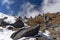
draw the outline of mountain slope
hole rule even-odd
[[[11,16],[5,14],[0,12],[0,19],[2,19],[6,17],[8,18],[3,20],[6,22],[9,23],[14,23],[16,19],[15,17]]]

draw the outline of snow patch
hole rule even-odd
[[[23,39],[30,40],[36,40],[36,38],[24,37],[23,37],[20,39],[17,40],[25,40]]]
[[[10,24],[15,22],[16,18],[12,16],[10,16],[0,12],[0,19],[3,19],[5,17],[9,17],[3,21],[6,21],[4,22],[10,23]]]
[[[12,16],[9,17],[8,15],[8,18],[4,20],[5,22],[10,23],[10,24],[16,22],[14,21],[17,19]]]
[[[42,33],[46,36],[51,36],[49,34],[51,33],[47,30],[45,30],[45,33]]]
[[[12,40],[10,37],[13,32],[14,34],[14,31],[6,29],[7,28],[3,28],[2,27],[3,31],[0,31],[0,40]]]

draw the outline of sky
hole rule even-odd
[[[38,15],[39,14],[47,13],[48,12],[53,13],[60,12],[60,0],[0,0],[0,12],[10,15],[17,16],[23,16],[32,17],[30,16],[34,17]]]
[[[0,12],[2,12],[6,14],[10,14],[14,15],[15,14],[16,15],[20,12],[18,11],[23,11],[22,8],[23,10],[22,5],[23,5],[27,3],[27,2],[31,4],[31,5],[35,5],[34,8],[34,9],[38,10],[38,9],[42,2],[42,0],[0,0]]]

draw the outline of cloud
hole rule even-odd
[[[15,2],[12,0],[2,0],[2,6],[5,6],[9,13],[7,14],[9,15],[13,15],[14,13],[10,6]]]
[[[5,3],[10,4],[14,3],[14,1],[7,0],[3,0],[2,3],[2,5],[7,4]]]
[[[10,4],[9,0],[3,0],[2,4],[4,5],[6,3]]]
[[[39,14],[38,10],[36,10],[34,9],[35,5],[32,5],[32,4],[28,2],[26,3],[21,6],[22,9],[23,10],[18,12],[18,16],[23,16],[32,17],[30,16],[34,17]]]
[[[8,11],[10,8],[10,6],[9,5],[5,5]]]
[[[44,0],[42,4],[42,11],[43,13],[52,12],[50,13],[60,12],[60,0]]]
[[[29,2],[27,2],[22,5],[20,5],[20,7],[21,11],[20,9],[17,15],[20,16],[25,17],[23,16],[32,17],[30,16],[34,17],[40,13],[40,14],[50,12],[51,13],[60,12],[60,0],[42,0],[44,1],[40,4],[43,5],[39,7],[41,8],[37,8],[40,10],[33,9],[37,6],[33,4],[32,4]],[[3,0],[2,4],[4,5],[5,3],[6,5],[7,10],[10,10],[10,13],[13,14],[15,13],[13,12],[15,11],[11,10],[10,5],[14,3],[14,1],[10,0],[12,1],[8,0]]]
[[[32,4],[28,2],[24,4],[23,3],[22,9],[23,7],[23,11],[19,11],[18,13],[19,15],[19,13],[23,15],[22,16],[32,17],[30,16],[34,17],[40,13],[41,14],[49,12],[52,13],[60,12],[60,0],[43,0],[43,1],[39,9],[40,10],[36,10],[33,8],[37,5],[32,5]]]

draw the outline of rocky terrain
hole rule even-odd
[[[3,18],[0,17],[0,20],[2,19],[2,20],[4,20],[4,21],[0,21],[0,27],[2,27],[12,31],[15,31],[16,32],[17,31],[19,31],[22,28],[22,30],[21,30],[22,31],[16,34],[17,36],[18,34],[22,34],[21,32],[26,29],[27,30],[28,27],[28,30],[30,29],[31,30],[29,27],[33,27],[38,24],[40,25],[40,29],[38,31],[39,31],[38,34],[36,34],[36,37],[27,37],[25,38],[25,37],[21,38],[21,40],[25,39],[24,40],[30,40],[31,39],[31,40],[60,40],[60,12],[57,12],[57,13],[46,13],[46,14],[40,15],[40,14],[38,16],[35,16],[35,18],[32,18],[32,17],[28,18],[26,16],[24,18],[18,17],[18,18],[16,18],[11,16],[12,20],[9,19],[7,19],[3,17]],[[11,32],[10,36],[13,36],[11,34],[13,34],[13,32]],[[30,33],[29,31],[27,31],[27,33],[26,34]],[[9,16],[6,15],[5,17],[8,17],[9,18]],[[22,24],[22,26],[20,24]],[[1,31],[2,29],[0,29]],[[2,25],[1,25],[2,22]],[[23,21],[21,22],[21,21]],[[25,26],[23,27],[23,26]],[[24,24],[23,23],[24,23]],[[36,30],[37,31],[37,30]],[[10,32],[10,31],[9,31]],[[33,33],[33,32],[32,33]],[[24,36],[24,35],[23,35]],[[20,40],[20,39],[19,40]]]
[[[29,20],[26,22],[29,26],[31,26],[35,25],[39,23],[41,25],[40,30],[40,31],[45,32],[45,30],[48,30],[50,32],[50,36],[51,35],[55,38],[57,39],[55,40],[60,40],[60,12],[56,12],[58,13],[48,13],[41,15],[40,14],[34,18],[27,19]]]

